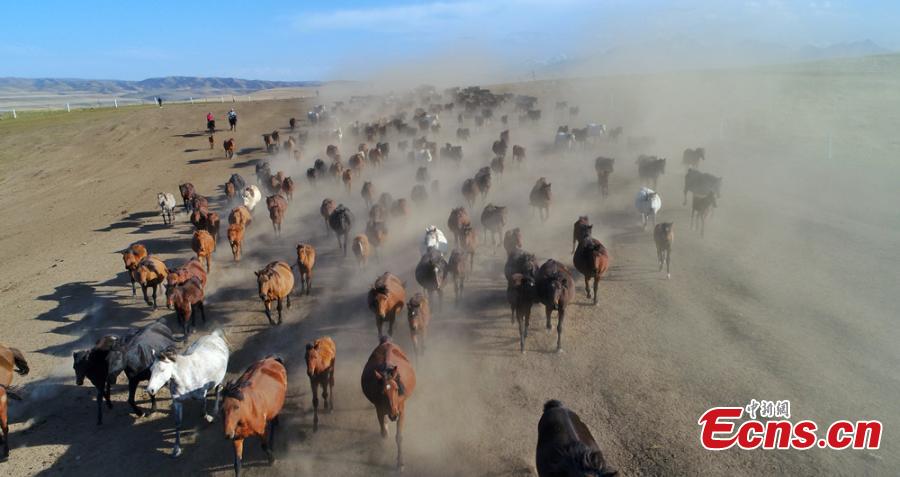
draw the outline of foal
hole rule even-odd
[[[305,357],[307,366],[307,373],[310,382],[314,412],[313,431],[316,432],[318,428],[318,411],[319,407],[318,386],[322,385],[322,397],[325,402],[325,411],[333,411],[334,387],[334,376],[336,356],[336,347],[334,341],[329,337],[325,336],[307,344]]]

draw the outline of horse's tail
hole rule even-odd
[[[546,401],[544,405],[544,412],[546,412],[551,409],[564,407],[561,401],[555,399],[551,399],[551,400]]]
[[[27,375],[30,370],[26,359],[21,351],[17,349],[13,348],[9,348],[13,355],[14,359],[14,363],[16,367],[16,372],[21,375]]]

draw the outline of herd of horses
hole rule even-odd
[[[437,226],[429,225],[421,241],[421,257],[413,272],[418,289],[387,270],[369,287],[366,302],[373,318],[379,342],[362,368],[361,391],[375,408],[382,438],[388,435],[387,419],[396,423],[396,465],[403,469],[402,438],[406,405],[417,388],[414,364],[392,338],[397,319],[405,311],[415,357],[426,353],[429,323],[442,312],[444,287],[452,286],[456,303],[464,298],[465,282],[472,273],[480,241],[505,248],[506,296],[512,323],[517,325],[520,352],[525,354],[532,307],[543,305],[546,329],[552,330],[552,313],[557,312],[556,352],[563,352],[563,332],[567,308],[575,301],[578,285],[574,271],[583,276],[586,298],[599,304],[599,283],[611,267],[610,250],[594,236],[589,217],[580,215],[573,224],[571,265],[552,258],[542,262],[524,248],[524,230],[508,227],[508,207],[488,201],[504,170],[508,151],[521,172],[529,160],[524,146],[511,143],[510,124],[533,128],[542,118],[538,97],[495,93],[479,87],[438,91],[420,89],[390,103],[398,113],[345,127],[360,144],[345,164],[340,152],[343,131],[325,125],[333,113],[320,105],[308,114],[306,129],[295,132],[302,123],[291,117],[287,141],[281,144],[278,130],[262,135],[266,152],[299,160],[311,134],[330,143],[324,151],[328,160],[316,158],[306,173],[311,188],[330,183],[333,191],[348,189],[367,169],[375,179],[378,168],[404,153],[417,174],[410,198],[415,208],[427,198],[441,189],[438,179],[430,176],[434,162],[462,163],[464,146],[472,135],[499,126],[502,130],[490,147],[491,161],[460,184],[460,206],[450,209],[447,224],[452,243]],[[163,318],[125,334],[104,336],[90,349],[73,353],[77,385],[87,380],[96,388],[97,424],[102,424],[104,402],[111,408],[110,387],[123,372],[129,383],[128,403],[138,417],[155,411],[158,391],[169,388],[175,425],[174,457],[182,453],[180,438],[183,403],[191,399],[204,402],[204,417],[211,422],[221,414],[225,438],[233,443],[234,472],[240,474],[245,438],[259,437],[270,463],[274,462],[273,443],[287,392],[288,362],[274,354],[250,365],[237,380],[225,382],[231,349],[222,328],[203,335],[179,352],[197,326],[197,314],[205,325],[204,293],[212,277],[212,259],[220,239],[220,216],[191,182],[178,185],[183,209],[194,229],[190,244],[195,256],[172,268],[141,243],[131,244],[121,255],[135,296],[139,284],[146,304],[156,309],[158,290],[164,289],[166,306],[172,310],[182,336],[176,336]],[[615,475],[587,427],[574,412],[553,399],[545,404],[538,428],[536,463],[539,475]],[[264,203],[276,237],[280,236],[288,207],[293,207],[294,180],[282,171],[273,172],[269,160],[257,160],[255,185],[236,173],[223,184],[228,224],[225,236],[237,264],[243,256],[245,231],[255,223]],[[367,180],[359,190],[367,209],[362,228],[350,208],[328,197],[318,207],[327,231],[337,237],[339,257],[346,257],[350,248],[359,267],[365,267],[389,239],[389,222],[410,215],[410,203],[386,192],[377,195],[373,180]],[[255,272],[258,295],[270,326],[279,326],[296,290],[310,296],[318,251],[311,243],[298,243],[295,258],[273,260]],[[674,223],[655,223],[662,202],[655,186],[665,171],[666,158],[642,155],[637,158],[639,187],[634,204],[645,226],[652,222],[660,272],[669,272]],[[319,428],[319,387],[326,412],[334,409],[336,342],[327,335],[306,343],[305,361],[312,394],[314,432]],[[705,149],[684,150],[684,200],[693,193],[692,226],[696,214],[701,233],[721,188],[721,178],[699,171]],[[564,158],[570,149],[591,150],[616,141],[623,130],[589,122],[583,129],[561,126],[547,153]],[[7,456],[6,398],[17,398],[11,370],[25,375],[29,369],[20,351],[0,347],[0,412]],[[549,219],[554,199],[549,178],[538,177],[527,198],[542,223]],[[441,134],[441,116],[460,110],[455,137],[464,144],[440,147],[427,136]],[[606,199],[616,159],[601,156],[593,160],[601,199]],[[160,192],[157,197],[164,224],[174,224],[178,206],[174,194]],[[146,381],[152,408],[143,410],[134,401],[139,382]],[[484,205],[480,215],[481,239],[470,215],[479,199]],[[556,108],[575,118],[580,109],[558,101]],[[225,141],[226,157],[234,157],[235,141]],[[336,102],[334,117],[351,108]],[[210,392],[214,401],[213,412],[206,412]]]

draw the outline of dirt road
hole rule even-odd
[[[526,250],[571,264],[570,226],[580,213],[590,215],[596,236],[610,248],[612,269],[600,287],[600,307],[590,306],[581,286],[566,323],[567,352],[554,355],[555,334],[543,331],[543,309],[535,306],[527,354],[520,356],[505,300],[502,250],[482,243],[466,296],[457,307],[450,291],[434,321],[429,351],[416,365],[419,383],[409,403],[405,436],[407,475],[532,475],[537,422],[544,400],[558,398],[581,414],[606,454],[625,475],[888,475],[900,468],[894,431],[900,423],[897,332],[898,194],[897,141],[891,141],[897,98],[862,89],[857,82],[818,78],[799,91],[795,75],[748,74],[612,79],[585,83],[508,86],[544,95],[545,122],[533,130],[511,127],[512,142],[529,147],[527,164],[496,178],[488,201],[511,207],[510,225],[523,228]],[[239,104],[239,131],[218,133],[212,151],[202,130],[207,106],[178,105],[122,111],[89,112],[0,126],[0,181],[5,199],[0,214],[0,308],[4,309],[0,342],[26,351],[33,372],[24,379],[27,403],[13,403],[10,462],[0,463],[4,475],[92,475],[128,471],[131,475],[230,475],[232,460],[219,423],[205,424],[198,403],[186,406],[185,454],[176,461],[169,457],[174,432],[167,398],[156,415],[138,419],[128,413],[124,385],[115,387],[114,405],[100,429],[94,423],[93,388],[74,386],[70,353],[90,346],[97,338],[173,314],[164,308],[154,312],[131,296],[118,251],[138,240],[173,265],[190,257],[190,225],[181,213],[174,227],[164,226],[155,208],[155,194],[189,180],[225,214],[220,187],[234,171],[253,183],[253,161],[264,158],[260,135],[302,117],[311,104],[284,100]],[[359,190],[364,179],[396,197],[407,197],[416,171],[398,152],[382,170],[366,170],[348,195],[336,184],[307,185],[303,171],[324,152],[324,141],[311,141],[301,161],[273,158],[273,170],[286,170],[299,185],[280,239],[274,238],[265,210],[258,210],[240,264],[233,263],[225,242],[215,256],[207,293],[210,321],[200,332],[224,326],[232,349],[229,378],[269,352],[285,356],[289,372],[289,395],[275,467],[268,468],[256,441],[247,444],[244,467],[249,475],[392,475],[395,443],[379,439],[375,414],[359,390],[359,372],[377,340],[374,322],[364,303],[369,284],[385,269],[400,275],[413,290],[419,240],[427,224],[445,227],[450,208],[463,204],[458,185],[490,160],[489,144],[501,127],[495,124],[466,142],[463,166],[432,166],[442,191],[405,221],[393,222],[383,260],[359,271],[351,257],[343,260],[317,211],[326,196],[352,207],[360,234],[366,216]],[[790,399],[794,420],[881,419],[886,430],[880,451],[706,451],[700,448],[698,418],[709,406],[746,404],[750,399]],[[312,297],[297,298],[282,327],[268,327],[256,294],[253,271],[272,260],[295,261],[294,246],[301,241],[315,244],[320,256]],[[676,222],[672,280],[657,272],[652,236],[642,231],[631,201],[637,188],[635,156],[647,152],[670,158],[658,189],[664,202],[659,220]],[[681,205],[681,149],[706,145],[704,169],[725,177],[722,197],[702,239],[688,228],[690,209]],[[319,433],[313,434],[309,387],[303,368],[304,343],[327,333],[338,346],[336,412],[321,417]],[[623,124],[628,138],[653,137],[652,144],[629,148],[627,139],[554,159],[540,154],[558,124],[578,125],[601,115],[610,124]],[[541,175],[553,182],[554,202],[551,219],[543,225],[528,206],[527,193]],[[600,201],[591,160],[601,153],[617,157],[609,201]],[[553,99],[584,104],[579,118],[553,117]],[[220,141],[233,136],[239,152],[233,160],[224,159]],[[455,144],[455,115],[445,116],[443,136]],[[395,340],[411,351],[406,324],[400,321]],[[833,130],[831,159],[824,148],[823,129]],[[834,99],[826,112],[816,94],[827,94]],[[228,109],[216,105],[220,128]],[[345,135],[345,158],[355,146]],[[469,213],[478,220],[483,203]]]

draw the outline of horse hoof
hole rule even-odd
[[[671,278],[671,275],[667,273],[667,280]]]
[[[214,416],[207,414],[204,416],[205,420],[209,423],[212,423],[214,420]]]
[[[175,449],[174,447],[172,454],[172,458],[176,458],[180,456],[182,453],[182,451],[180,447],[176,447]]]
[[[565,351],[561,348],[557,348],[556,351],[557,354],[563,354],[564,352]]]

